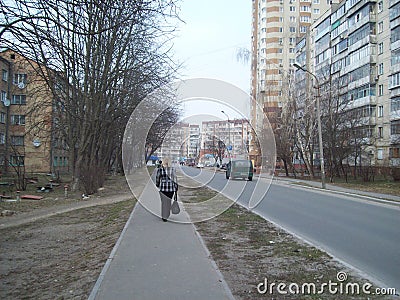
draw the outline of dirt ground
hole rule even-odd
[[[108,179],[107,183],[99,193],[84,200],[79,193],[71,194],[65,200],[62,190],[44,194],[45,198],[39,201],[4,202],[0,203],[0,209],[13,211],[16,213],[9,217],[0,217],[0,293],[0,299],[87,299],[136,202],[131,197],[124,177],[116,176]]]

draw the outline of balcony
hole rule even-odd
[[[348,46],[348,51],[351,52],[352,52],[360,48],[365,45],[370,43],[371,44],[375,44],[377,43],[376,39],[376,35],[370,35],[366,37],[365,37],[362,39],[353,44]]]
[[[350,34],[360,28],[366,24],[370,22],[376,22],[376,18],[375,14],[369,14],[369,15],[363,18],[353,26],[350,26],[348,30],[349,34]]]
[[[394,97],[400,96],[400,87],[396,87],[390,90],[390,96],[391,98]]]
[[[400,26],[400,18],[398,15],[394,20],[390,21],[390,28],[391,30],[398,26],[399,24]]]
[[[396,110],[398,111],[391,111],[390,116],[390,121],[392,121],[400,119],[400,110]]]
[[[341,51],[343,52],[338,53],[340,54],[332,55],[331,62],[333,63],[347,56],[348,55],[348,51]],[[342,73],[341,75],[343,75]]]
[[[350,64],[344,68],[343,69],[343,74],[349,73],[350,72],[364,65],[369,64],[376,64],[376,60],[375,56],[371,55],[369,55],[351,64]]]
[[[374,76],[368,75],[370,76],[367,76],[358,80],[351,82],[349,82],[348,87],[349,90],[353,89],[360,86],[368,84],[375,84],[376,82],[376,77]]]
[[[368,97],[363,97],[350,102],[348,106],[352,109],[355,108],[364,106],[369,105],[376,105],[376,96],[366,96]]]
[[[390,74],[394,74],[400,72],[400,63],[396,63],[398,64],[392,65],[390,67]]]
[[[400,48],[400,40],[398,40],[392,43],[391,44],[391,50],[393,51],[399,48]]]
[[[400,2],[400,0],[389,0],[389,7],[391,7],[396,4]]]
[[[347,15],[349,16],[356,12],[361,8],[368,3],[375,3],[379,0],[361,0],[349,9],[348,8]],[[347,5],[346,6],[347,8]]]
[[[392,144],[396,144],[400,143],[400,134],[392,134],[390,137],[390,143]]]

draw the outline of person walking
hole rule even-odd
[[[177,180],[176,171],[174,167],[172,167],[171,160],[168,158],[163,158],[162,162],[162,166],[157,170],[156,181],[156,186],[159,187],[159,191],[161,200],[161,212],[162,219],[165,223],[170,216],[171,208],[171,204],[172,198],[174,194],[178,189],[178,185]]]

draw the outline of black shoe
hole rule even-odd
[[[163,222],[167,222],[167,219],[163,218],[162,217]]]

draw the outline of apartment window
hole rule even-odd
[[[320,2],[320,0],[313,0],[314,5],[315,4],[319,4]]]
[[[384,67],[383,63],[380,63],[378,66],[378,75],[382,75],[383,73]]]
[[[378,33],[382,33],[383,31],[383,21],[382,21],[378,23]]]
[[[25,115],[11,115],[11,124],[16,125],[25,125]]]
[[[7,82],[8,80],[8,71],[4,69],[2,71],[2,80]]]
[[[15,146],[23,146],[24,144],[24,136],[11,136],[11,144]]]
[[[380,84],[378,87],[378,96],[383,96],[383,84]]]
[[[383,54],[383,42],[382,42],[378,44],[378,54]]]
[[[284,12],[284,8],[283,7],[279,7],[279,11],[282,12]]]
[[[262,28],[261,31],[263,33],[267,32],[266,31],[266,28]]]
[[[294,16],[290,16],[290,22],[296,22],[296,17]]]
[[[15,73],[13,77],[13,84],[17,84],[17,85],[21,83],[26,84],[27,82],[27,74],[19,73]]]
[[[377,149],[377,158],[378,160],[382,160],[383,158],[383,149]]]
[[[378,106],[378,117],[383,117],[383,105],[379,105],[381,106]]]
[[[283,32],[283,27],[279,27],[279,32]]]
[[[279,17],[279,22],[282,22],[280,23],[284,22],[284,18],[283,17]]]
[[[279,38],[278,41],[281,46],[283,43],[283,38]]]
[[[4,102],[7,96],[7,95],[6,91],[1,91],[0,100]]]
[[[391,99],[391,112],[400,111],[400,97],[396,97]]]
[[[291,12],[295,12],[296,11],[295,6],[290,6],[290,10]]]
[[[24,166],[24,156],[16,155],[11,155],[10,158],[9,164],[12,166]]]
[[[320,14],[320,9],[313,9],[313,13],[316,14]]]
[[[310,6],[301,6],[300,9],[301,12],[310,12],[311,10]]]
[[[2,112],[0,112],[0,123],[1,123],[5,124],[6,122],[6,113]]]
[[[382,12],[383,10],[383,1],[379,1],[378,4],[378,12]]]
[[[391,121],[391,135],[400,134],[400,120],[394,120],[396,121]]]
[[[278,48],[277,51],[277,53],[283,53],[283,49],[282,48]]]
[[[310,23],[311,23],[311,18],[308,16],[301,16],[300,19],[301,22]]]
[[[400,158],[400,147],[396,147],[394,148],[390,148],[389,151],[389,157],[392,158]]]
[[[383,127],[378,127],[378,138],[382,138],[383,136]]]
[[[302,33],[306,33],[307,32],[307,28],[309,27],[305,26],[300,26],[300,32]]]
[[[389,88],[393,88],[399,86],[400,84],[400,73],[397,73],[392,75],[391,74],[389,84]]]
[[[289,64],[292,65],[295,63],[295,59],[289,59]]]
[[[296,32],[296,28],[294,27],[290,27],[290,31],[291,33],[295,33]]]
[[[12,99],[11,104],[24,105],[26,104],[26,95],[13,95]]]
[[[354,19],[354,23],[358,23],[360,20],[362,16],[362,15],[363,14],[359,13],[355,15]]]
[[[0,133],[0,144],[4,145],[5,143],[5,134],[4,133]]]
[[[261,43],[266,43],[266,38],[262,38],[261,41]]]

